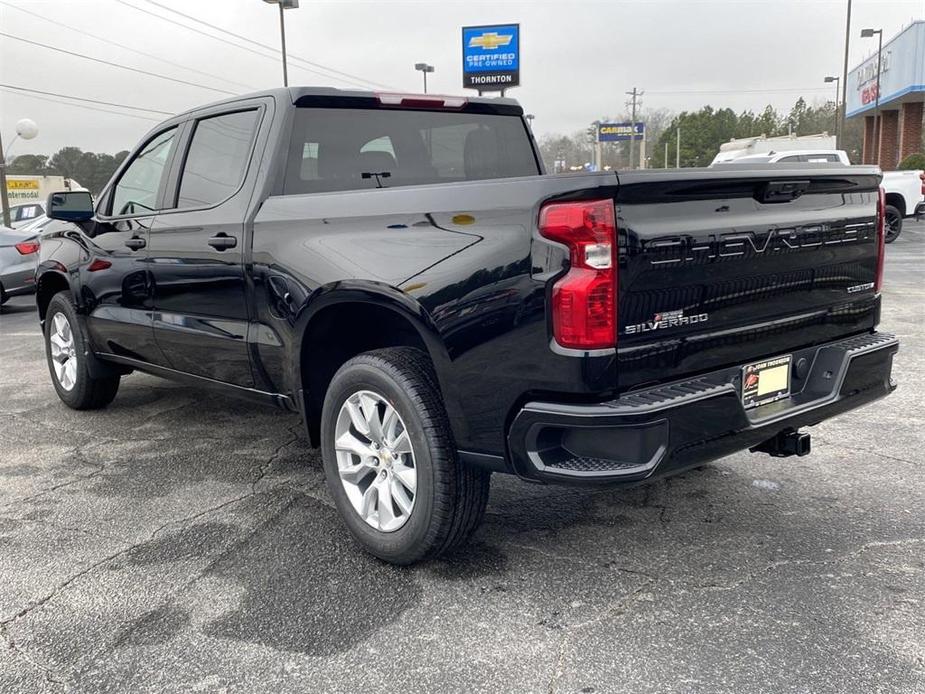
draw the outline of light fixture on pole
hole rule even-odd
[[[423,84],[424,88],[423,91],[426,95],[427,91],[427,73],[433,73],[435,70],[434,66],[421,62],[423,63],[416,63],[414,66],[414,70],[423,72]]]
[[[840,78],[837,76],[827,76],[823,79],[825,83],[835,83],[835,128],[836,146],[841,144],[839,136],[839,124],[840,120],[839,111],[839,86]]]
[[[861,31],[861,38],[872,38],[875,34],[879,36],[877,59],[877,80],[875,96],[876,100],[875,107],[875,136],[876,141],[875,150],[875,164],[880,165],[880,143],[882,127],[880,112],[880,93],[881,71],[882,47],[882,29],[874,29],[868,28]]]
[[[2,138],[0,138],[0,207],[2,207],[2,222],[4,226],[11,227],[10,207],[8,196],[8,192],[6,174],[6,156],[3,149]],[[17,139],[30,140],[37,136],[38,132],[38,128],[35,122],[27,118],[19,120],[16,124],[16,134],[10,143],[10,147]]]
[[[286,46],[285,29],[284,11],[288,9],[297,9],[299,6],[299,0],[263,0],[265,3],[278,5],[279,9],[281,44],[281,48],[283,75],[283,82],[284,86],[288,86],[288,76]]]

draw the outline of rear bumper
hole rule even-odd
[[[634,483],[656,475],[670,474],[759,444],[783,432],[814,424],[892,393],[896,386],[891,377],[892,359],[900,345],[894,336],[883,333],[868,333],[840,341],[793,352],[790,397],[746,411],[741,402],[741,366],[728,368],[683,381],[628,393],[613,401],[593,404],[527,403],[516,416],[507,435],[512,464],[519,476],[538,481],[565,483]]]

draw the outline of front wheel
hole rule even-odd
[[[897,239],[902,231],[903,221],[903,217],[899,209],[891,205],[885,206],[885,243],[891,243]]]
[[[104,408],[113,400],[118,390],[120,380],[119,376],[94,377],[89,368],[89,347],[69,292],[63,291],[52,297],[46,313],[45,326],[46,355],[53,385],[60,399],[69,407],[80,410]]]
[[[388,562],[405,565],[438,555],[466,541],[483,517],[489,493],[490,473],[460,464],[450,428],[430,362],[418,349],[390,348],[361,354],[345,363],[334,376],[326,395],[322,413],[322,451],[328,488],[351,534],[367,551]]]

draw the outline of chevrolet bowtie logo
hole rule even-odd
[[[475,36],[470,39],[468,47],[480,47],[487,50],[494,50],[500,47],[509,45],[513,39],[513,35],[502,35],[495,32],[486,32],[479,36]]]

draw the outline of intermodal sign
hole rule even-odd
[[[630,123],[630,122],[623,123],[600,123],[598,126],[598,142],[626,141],[634,139],[637,140],[642,140],[645,132],[645,126],[643,122]]]
[[[40,184],[38,179],[19,179],[7,178],[7,184],[8,196],[11,202],[18,202],[35,200],[39,200],[40,196]]]
[[[520,43],[519,24],[508,24],[504,25],[462,27],[463,87],[485,91],[500,91],[520,84]]]

